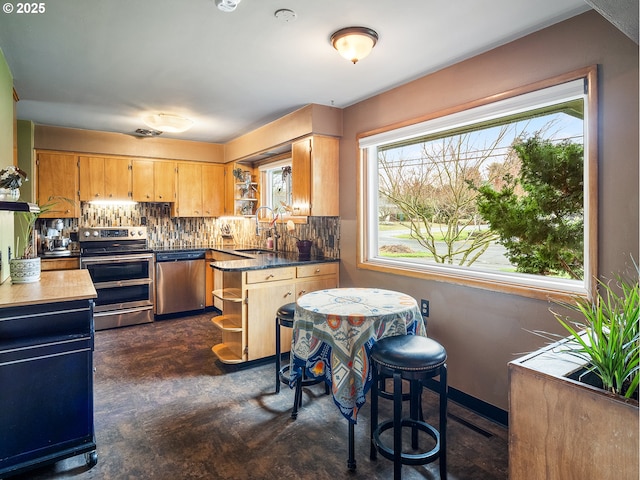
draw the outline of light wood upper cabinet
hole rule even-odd
[[[147,159],[134,159],[132,162],[132,200],[140,202],[174,202],[176,197],[176,162],[172,161],[168,161]]]
[[[202,189],[203,201],[203,206],[204,216],[210,216],[217,217],[224,214],[225,194],[225,169],[224,165],[202,165],[203,191]]]
[[[154,164],[154,180],[155,202],[174,202],[176,198],[176,183],[177,177],[176,162],[172,161],[156,161]]]
[[[145,159],[134,159],[132,162],[132,200],[139,202],[151,202],[155,201],[154,162],[153,160]]]
[[[339,216],[338,176],[339,170],[339,142],[338,138],[315,135],[292,143],[292,206],[294,215],[333,216]]]
[[[203,216],[202,188],[203,182],[201,164],[184,162],[178,162],[177,168],[178,172],[178,179],[176,211],[177,216],[182,217],[199,217]]]
[[[131,163],[130,158],[80,156],[79,160],[80,170],[80,201],[105,200],[127,200],[131,199],[132,182]]]
[[[42,218],[76,218],[80,216],[80,205],[78,195],[79,176],[78,165],[78,157],[74,154],[67,154],[38,152],[36,157],[37,179],[37,202],[41,205],[46,204],[51,197],[60,197],[74,201],[74,205],[64,201],[57,202],[53,209],[41,215]]]
[[[175,215],[179,217],[216,217],[224,214],[224,166],[220,164],[208,164],[193,162],[177,162],[178,179],[177,194],[177,201],[174,208]]]

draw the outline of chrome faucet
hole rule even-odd
[[[270,235],[273,239],[273,250],[277,252],[277,239],[279,238],[279,234],[277,232],[277,228],[276,221],[279,215],[270,207],[266,206],[262,206],[257,208],[255,213],[256,223],[256,236],[260,236],[261,230],[268,230]],[[260,227],[259,212],[263,209],[267,210],[271,213],[272,219],[269,224],[268,228],[264,229]]]

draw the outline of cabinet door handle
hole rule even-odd
[[[315,273],[320,273],[321,269],[320,271],[320,268],[317,268],[315,271]]]
[[[286,297],[291,296],[292,294],[292,292],[290,291],[286,293],[285,296]]]
[[[300,295],[301,296],[305,294],[306,293],[308,292],[305,290],[301,290]]]
[[[266,278],[266,280],[268,280],[274,277],[274,276],[273,274],[269,274]]]

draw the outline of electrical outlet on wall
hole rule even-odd
[[[424,299],[422,299],[421,302],[421,313],[424,318],[429,317],[429,301]]]

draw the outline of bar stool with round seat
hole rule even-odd
[[[375,460],[378,452],[384,457],[394,461],[394,479],[400,480],[402,465],[420,465],[429,463],[439,458],[440,479],[446,480],[446,434],[447,384],[446,351],[439,343],[431,339],[416,335],[401,335],[382,338],[372,347],[370,355],[373,368],[373,379],[371,393],[371,442],[370,459]],[[439,430],[421,419],[421,394],[424,381],[439,375]],[[382,376],[393,377],[393,419],[378,423],[378,397],[382,395],[378,379]],[[414,454],[402,452],[402,427],[411,427],[411,448],[418,450],[418,431],[426,432],[436,443],[431,450]],[[402,417],[402,379],[409,381],[410,387],[410,416]],[[382,432],[393,428],[393,448],[389,447],[380,440]]]
[[[276,314],[275,325],[275,332],[276,340],[275,344],[276,350],[276,393],[280,393],[280,384],[283,383],[289,385],[290,381],[289,372],[290,365],[281,365],[281,340],[280,327],[293,328],[295,308],[296,304],[294,302],[284,305],[279,308]],[[293,419],[297,418],[298,409],[301,405],[302,401],[302,387],[321,383],[324,379],[311,379],[304,377],[304,371],[302,376],[298,376],[295,389],[294,404],[291,415]],[[329,393],[328,387],[325,383],[325,392]]]

